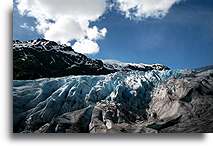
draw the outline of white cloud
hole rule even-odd
[[[84,30],[79,23],[72,19],[66,17],[62,17],[58,19],[56,23],[50,25],[48,30],[44,33],[45,37],[46,38],[50,40],[59,41],[64,44],[69,43],[67,42],[74,39],[78,40],[82,38],[86,35]]]
[[[33,26],[29,26],[27,23],[23,23],[25,24],[20,25],[20,27],[28,30],[33,31],[31,32],[35,31],[35,28]]]
[[[87,39],[83,39],[77,42],[75,42],[75,44],[71,47],[77,52],[79,52],[85,54],[93,54],[98,53],[100,49],[97,43],[94,41]]]
[[[77,43],[82,43],[85,47],[87,42],[90,50],[93,46],[96,49],[92,50],[96,53],[98,44],[97,45],[96,40],[101,39],[105,36],[107,31],[106,28],[100,29],[95,26],[90,26],[89,23],[98,19],[103,15],[107,8],[106,0],[17,0],[18,4],[17,6],[19,11],[21,15],[33,16],[37,20],[37,24],[36,28],[39,33],[43,34],[46,39],[66,44],[70,44],[68,42],[72,40],[77,40]],[[85,53],[85,51],[81,52],[79,49],[78,52]],[[91,53],[92,49],[91,51],[87,53]],[[99,51],[99,46],[98,49]]]
[[[95,25],[93,28],[89,28],[87,31],[87,35],[88,39],[93,40],[101,39],[101,38],[105,37],[105,36],[107,32],[107,30],[108,29],[104,28],[100,30],[98,30],[98,29]]]
[[[174,4],[179,2],[181,0],[116,0],[116,5],[114,6],[127,16],[126,17],[130,18],[139,19],[151,17],[157,18],[165,16],[168,12],[169,10]]]
[[[18,3],[17,7],[21,15],[25,15],[33,17],[37,20],[35,29],[40,34],[44,35],[44,38],[65,44],[69,44],[69,41],[77,41],[71,46],[77,51],[83,53],[90,54],[97,53],[100,49],[96,41],[104,38],[107,32],[107,28],[98,28],[97,26],[91,25],[91,22],[98,20],[106,11],[106,9],[110,9],[113,7],[121,12],[125,14],[126,17],[139,19],[151,17],[157,18],[166,15],[171,7],[181,0],[111,0],[113,3],[109,3],[110,0],[16,0]],[[21,26],[23,28],[30,29],[26,23]]]

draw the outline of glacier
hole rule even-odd
[[[13,80],[13,129],[15,133],[106,133],[136,133],[183,132],[213,132],[213,67],[194,70],[162,70],[119,72],[106,75],[90,75],[70,76],[54,78],[46,78],[31,80]]]
[[[13,80],[14,121],[14,127],[18,127],[17,131],[26,130],[33,131],[42,125],[49,122],[54,118],[67,112],[71,112],[85,108],[94,106],[102,102],[109,103],[114,103],[114,105],[119,106],[125,105],[129,109],[125,108],[130,112],[136,114],[139,118],[143,118],[145,110],[147,107],[148,102],[150,102],[150,97],[152,89],[164,81],[171,77],[178,77],[182,71],[178,70],[172,70],[160,71],[155,70],[151,71],[145,72],[140,71],[122,72],[118,72],[111,74],[107,75],[93,76],[72,76],[56,78],[48,78],[32,80]],[[30,129],[26,129],[27,126]]]

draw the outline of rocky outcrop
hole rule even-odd
[[[161,85],[155,89],[150,106],[149,113],[154,117],[152,122],[154,123],[148,125],[159,132],[213,132],[213,72],[204,71],[203,72],[186,74],[182,76],[178,79],[169,79],[166,83]]]
[[[56,42],[50,41],[43,39],[37,39],[39,40],[21,41],[17,40],[13,42],[13,80],[28,80],[40,78],[60,77],[64,76],[75,75],[103,75],[113,73],[119,71],[127,71],[136,70],[140,71],[161,70],[168,70],[169,68],[163,65],[157,64],[150,65],[142,64],[127,64],[122,66],[115,63],[114,64],[106,63],[100,60],[93,60],[82,54],[75,52],[70,46],[57,44]]]
[[[109,75],[93,76],[73,76],[51,79],[25,80],[14,80],[13,92],[14,124],[14,132],[31,133],[72,133],[76,132],[91,133],[131,133],[190,132],[213,132],[213,68],[206,68],[201,70],[188,71],[178,70],[167,70],[163,71],[157,70],[145,71],[117,72]]]

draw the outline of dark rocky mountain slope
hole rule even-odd
[[[50,41],[43,39],[37,39],[39,40],[21,41],[17,40],[13,41],[13,79],[19,80],[36,79],[36,78],[59,77],[71,75],[95,75],[108,74],[113,73],[119,71],[129,71],[133,70],[146,71],[155,69],[158,70],[164,70],[169,68],[163,65],[157,64],[150,65],[140,64],[131,64],[121,65],[114,63],[115,64],[105,63],[100,60],[95,60],[91,59],[84,55],[76,52],[69,46],[57,44],[56,42]]]

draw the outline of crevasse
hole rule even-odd
[[[147,106],[148,102],[150,102],[150,96],[153,89],[155,87],[164,81],[171,77],[177,77],[181,74],[181,70],[169,70],[161,71],[154,70],[145,72],[141,71],[121,72],[112,73],[114,74],[95,76],[70,76],[58,78],[48,78],[33,80],[14,80],[13,83],[14,126],[19,125],[24,125],[23,122],[33,127],[39,126],[51,121],[55,117],[67,112],[70,112],[91,106],[93,106],[97,103],[103,101],[108,102],[112,102],[117,105],[122,104],[122,106],[127,108],[130,111],[136,113],[134,114],[142,115]]]

